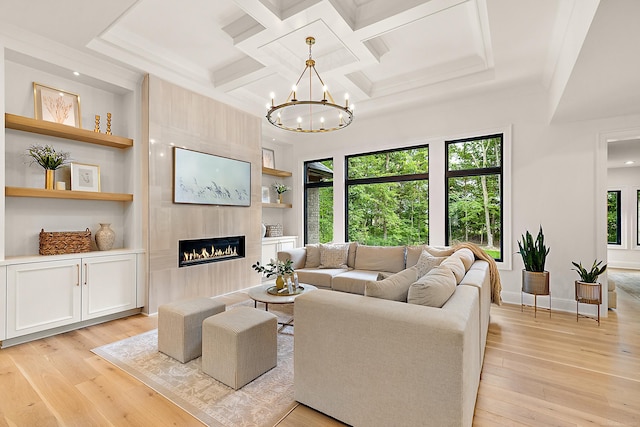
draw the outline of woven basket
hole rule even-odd
[[[52,255],[89,252],[91,251],[91,232],[88,228],[84,231],[68,232],[45,232],[43,228],[39,235],[39,255]]]
[[[280,224],[276,224],[274,225],[266,225],[266,237],[281,237],[283,234],[283,226]]]

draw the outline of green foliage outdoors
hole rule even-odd
[[[497,259],[502,257],[500,252],[501,242],[501,226],[502,220],[500,208],[501,202],[501,196],[500,192],[501,184],[499,174],[484,174],[455,177],[448,178],[449,208],[448,214],[449,222],[448,236],[450,244],[462,242],[471,242],[477,244]],[[448,145],[448,162],[450,171],[462,171],[476,169],[481,169],[501,166],[501,138],[487,138],[477,140],[456,142]]]
[[[376,183],[352,183],[348,188],[348,240],[371,245],[384,245],[425,244],[428,240],[428,181],[423,179],[410,179],[412,175],[428,173],[428,148],[414,148],[406,150],[352,157],[348,158],[348,180],[355,180],[378,177],[409,177],[409,181]]]
[[[595,260],[590,270],[586,270],[582,265],[575,262],[571,263],[577,268],[573,268],[574,271],[578,272],[582,282],[589,283],[596,283],[598,277],[606,270],[607,266],[606,263],[603,267],[599,267],[603,262]]]
[[[540,227],[538,234],[534,241],[529,231],[526,231],[526,234],[522,236],[522,242],[518,241],[519,252],[522,257],[526,271],[537,272],[544,272],[545,262],[550,249],[545,246],[542,227]]]
[[[609,191],[607,194],[607,225],[608,243],[615,244],[620,244],[619,231],[619,226],[618,222],[619,214],[618,210],[619,202],[618,198],[620,193],[617,191]]]

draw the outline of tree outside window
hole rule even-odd
[[[502,146],[503,136],[501,134],[446,142],[447,170],[446,225],[448,246],[461,242],[471,242],[480,246],[498,261],[502,260],[502,173]]]
[[[621,245],[621,235],[620,231],[621,227],[621,190],[607,191],[607,226],[608,244],[613,245]]]
[[[429,194],[428,189],[428,146],[413,147],[351,156],[346,157],[346,241],[355,241],[363,244],[387,246],[396,245],[414,245],[428,243],[429,228],[428,221]]]

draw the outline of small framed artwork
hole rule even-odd
[[[261,199],[262,203],[270,203],[270,192],[269,187],[265,186],[262,186],[262,195]]]
[[[75,191],[100,192],[100,169],[98,165],[85,164],[79,163],[70,163],[70,176],[71,174],[70,190]]]
[[[275,167],[275,157],[274,150],[270,149],[263,148],[262,151],[262,166],[268,168],[274,169]]]
[[[79,95],[68,92],[33,82],[34,96],[34,107],[35,119],[54,122],[79,128],[81,128],[80,99]]]

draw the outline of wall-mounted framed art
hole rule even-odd
[[[100,167],[96,165],[73,162],[69,164],[70,176],[70,190],[75,191],[100,192]]]
[[[200,204],[234,206],[242,206],[247,207],[251,205],[251,163],[182,148],[174,147],[173,188],[173,203]]]
[[[262,148],[262,166],[268,168],[275,169],[275,155],[274,150],[265,148]]]

